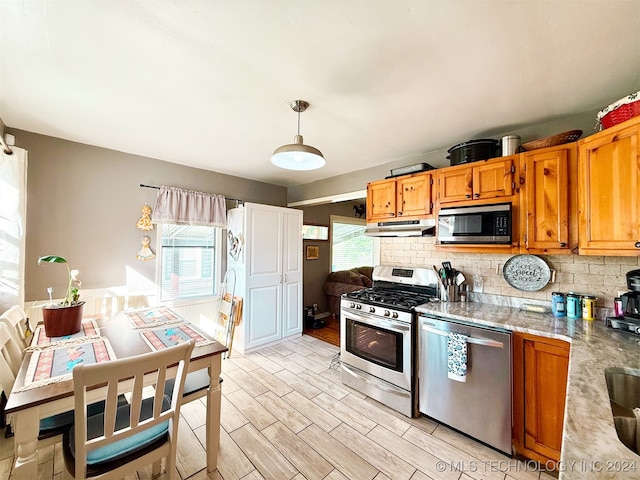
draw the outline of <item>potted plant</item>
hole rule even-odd
[[[80,282],[78,279],[78,270],[71,270],[66,259],[60,256],[52,255],[41,256],[38,260],[39,265],[46,263],[62,263],[66,265],[68,278],[68,283],[65,296],[59,304],[55,304],[51,303],[43,307],[43,317],[45,332],[48,337],[58,337],[72,334],[80,331],[82,327],[82,319],[83,315],[84,301],[79,301],[79,292]],[[48,291],[51,299],[51,290],[49,287]]]

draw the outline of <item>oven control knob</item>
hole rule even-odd
[[[392,318],[397,319],[398,317],[398,312],[393,312]]]
[[[354,302],[350,302],[349,307],[350,308],[356,308],[356,306]]]
[[[362,305],[361,307],[361,304],[356,304],[356,308],[355,306],[356,309],[361,309]]]
[[[385,310],[384,312],[384,316],[387,317],[389,317],[391,314],[389,310]]]
[[[369,306],[369,313],[375,313],[375,308],[371,306],[370,308]]]

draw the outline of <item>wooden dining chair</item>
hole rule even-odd
[[[22,361],[22,350],[16,343],[8,326],[4,323],[0,323],[0,385],[8,398],[12,390]]]
[[[63,454],[66,468],[65,477],[80,480],[90,478],[99,480],[123,477],[140,469],[149,464],[153,463],[153,476],[160,475],[161,458],[166,458],[166,478],[172,480],[176,479],[176,445],[182,392],[191,354],[196,342],[191,340],[170,348],[128,358],[87,365],[78,365],[73,370],[75,410],[75,421],[63,438]],[[105,400],[104,414],[87,416],[86,407],[89,400]],[[165,396],[163,386],[170,377],[175,377],[175,386],[170,397]],[[130,405],[118,406],[117,397],[124,393],[130,395]],[[156,385],[153,396],[143,397],[145,383]],[[173,369],[177,364],[177,370],[173,376]]]
[[[23,359],[22,342],[18,343],[13,334],[13,329],[4,323],[0,323],[0,386],[7,397],[8,397],[13,389],[16,378]],[[50,440],[42,445],[54,443],[74,421],[74,410],[69,411],[47,417],[40,419],[38,440],[42,441],[45,440]],[[104,404],[99,401],[88,406],[88,410],[90,414],[97,414],[103,411]],[[118,399],[120,406],[128,403],[125,397],[121,395]],[[9,421],[6,428],[5,436],[11,436],[11,425]]]
[[[20,340],[16,338],[12,329],[4,323],[0,321],[0,386],[5,398],[8,398],[13,389],[17,374],[21,365],[23,352]],[[12,428],[9,420],[5,418],[4,409],[2,409],[2,418],[5,428],[5,437],[12,436]]]
[[[28,346],[31,339],[31,337],[27,337],[26,331],[31,332],[31,330],[26,313],[24,311],[20,306],[14,305],[6,311],[0,314],[0,321],[8,326],[15,340],[21,345],[21,350]]]

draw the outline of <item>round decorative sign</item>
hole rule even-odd
[[[503,276],[509,285],[519,290],[526,291],[536,291],[541,289],[548,284],[551,277],[551,272],[549,267],[544,260],[534,255],[526,254],[521,254],[511,258],[504,264],[503,271]]]

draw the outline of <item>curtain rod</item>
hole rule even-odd
[[[160,189],[161,187],[150,185],[142,184],[142,183],[138,186],[145,188]],[[225,200],[231,201],[235,201],[237,203],[235,204],[244,203],[244,201],[242,200],[233,198],[225,197]]]
[[[2,146],[4,153],[8,155],[12,155],[14,153],[13,151],[8,145],[5,141],[3,135],[0,135],[0,145]]]

